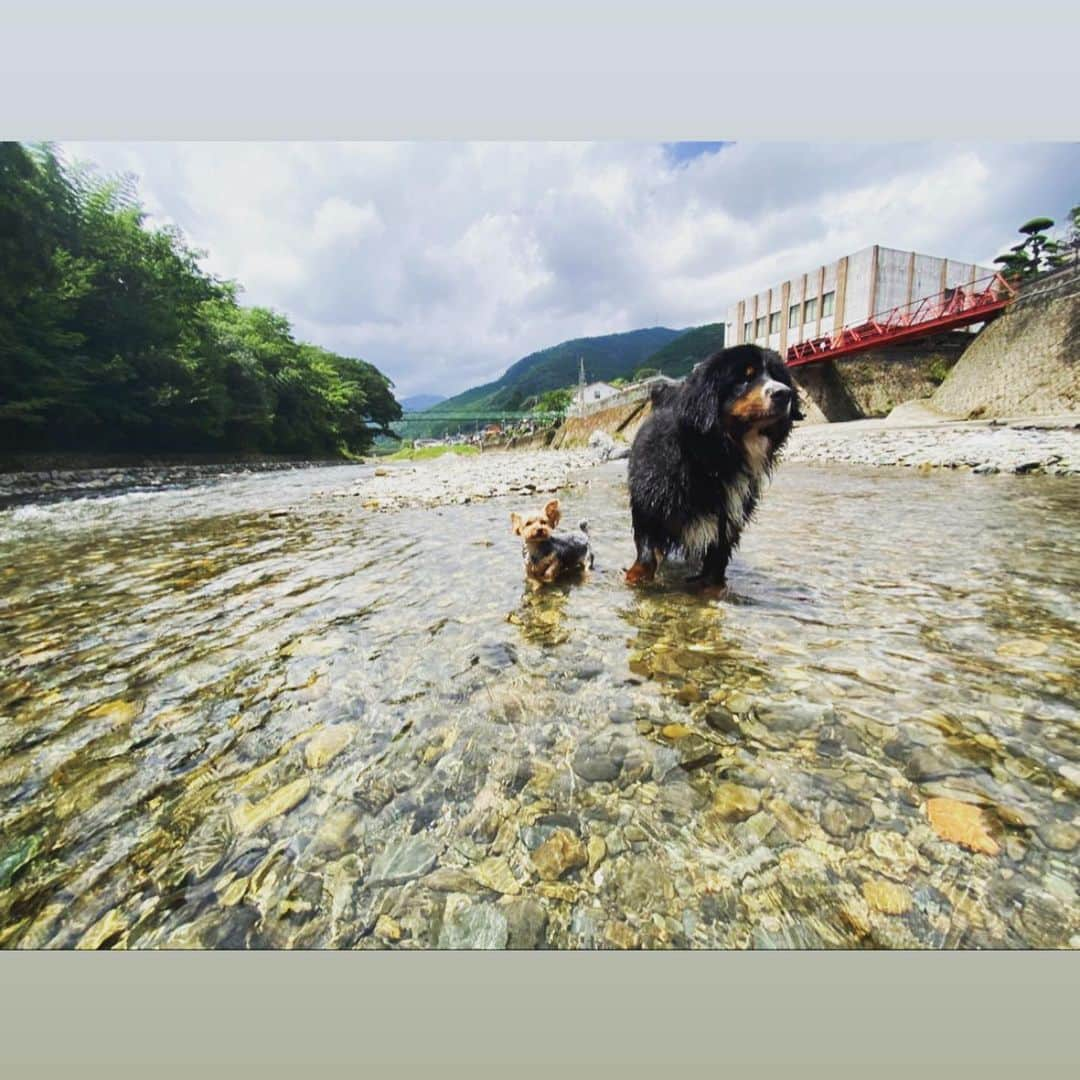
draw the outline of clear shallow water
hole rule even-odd
[[[525,587],[508,513],[533,507],[526,497],[376,516],[347,500],[313,496],[356,480],[349,468],[268,474],[171,491],[26,507],[0,514],[0,939],[7,947],[419,947],[1057,947],[1077,944],[1079,749],[1077,703],[1080,487],[1068,480],[783,466],[731,569],[732,596],[720,603],[684,593],[674,564],[653,589],[627,591],[618,571],[632,559],[623,468],[595,469],[562,495],[567,521],[590,518],[598,563],[589,581],[532,594]]]

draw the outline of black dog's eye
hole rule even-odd
[[[747,381],[753,379],[756,373],[756,370],[754,366],[750,365],[746,369],[744,374]]]

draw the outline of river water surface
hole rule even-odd
[[[719,602],[686,593],[673,563],[655,586],[632,593],[619,575],[632,556],[623,462],[582,472],[561,495],[567,519],[590,518],[597,564],[589,580],[534,593],[525,588],[509,511],[531,511],[544,497],[500,498],[431,510],[372,513],[356,499],[324,497],[357,477],[350,467],[224,478],[197,486],[13,508],[0,513],[0,942],[10,947],[1077,947],[1078,939],[1078,631],[1080,487],[1069,479],[783,466],[731,568],[731,596]]]

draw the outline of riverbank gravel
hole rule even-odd
[[[1080,430],[1064,427],[1043,428],[1004,426],[947,426],[923,428],[845,430],[846,425],[797,428],[784,451],[784,461],[824,464],[915,467],[925,470],[934,468],[969,469],[978,474],[1008,473],[1013,474],[1038,473],[1052,475],[1074,475],[1080,472]]]
[[[521,496],[524,510],[540,504],[540,497],[555,493],[571,484],[571,474],[599,463],[605,456],[592,450],[489,451],[476,456],[448,455],[420,463],[389,463],[358,479],[355,484],[325,493],[328,497],[339,499],[359,499],[365,509],[379,511],[415,507],[432,507],[449,503],[462,504],[513,494]]]

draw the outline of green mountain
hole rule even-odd
[[[647,358],[642,366],[654,369],[660,373],[672,377],[680,377],[688,374],[697,362],[724,347],[724,325],[720,322],[691,329],[683,333]]]
[[[624,333],[571,340],[529,355],[517,361],[497,380],[471,389],[448,399],[425,411],[432,421],[423,432],[413,430],[421,425],[408,425],[407,437],[423,434],[438,434],[458,428],[459,423],[438,423],[439,414],[485,417],[504,411],[517,411],[531,407],[536,397],[548,390],[575,385],[578,380],[579,362],[583,359],[588,382],[605,381],[620,377],[628,378],[658,350],[680,336],[680,331],[662,327],[653,327]]]

